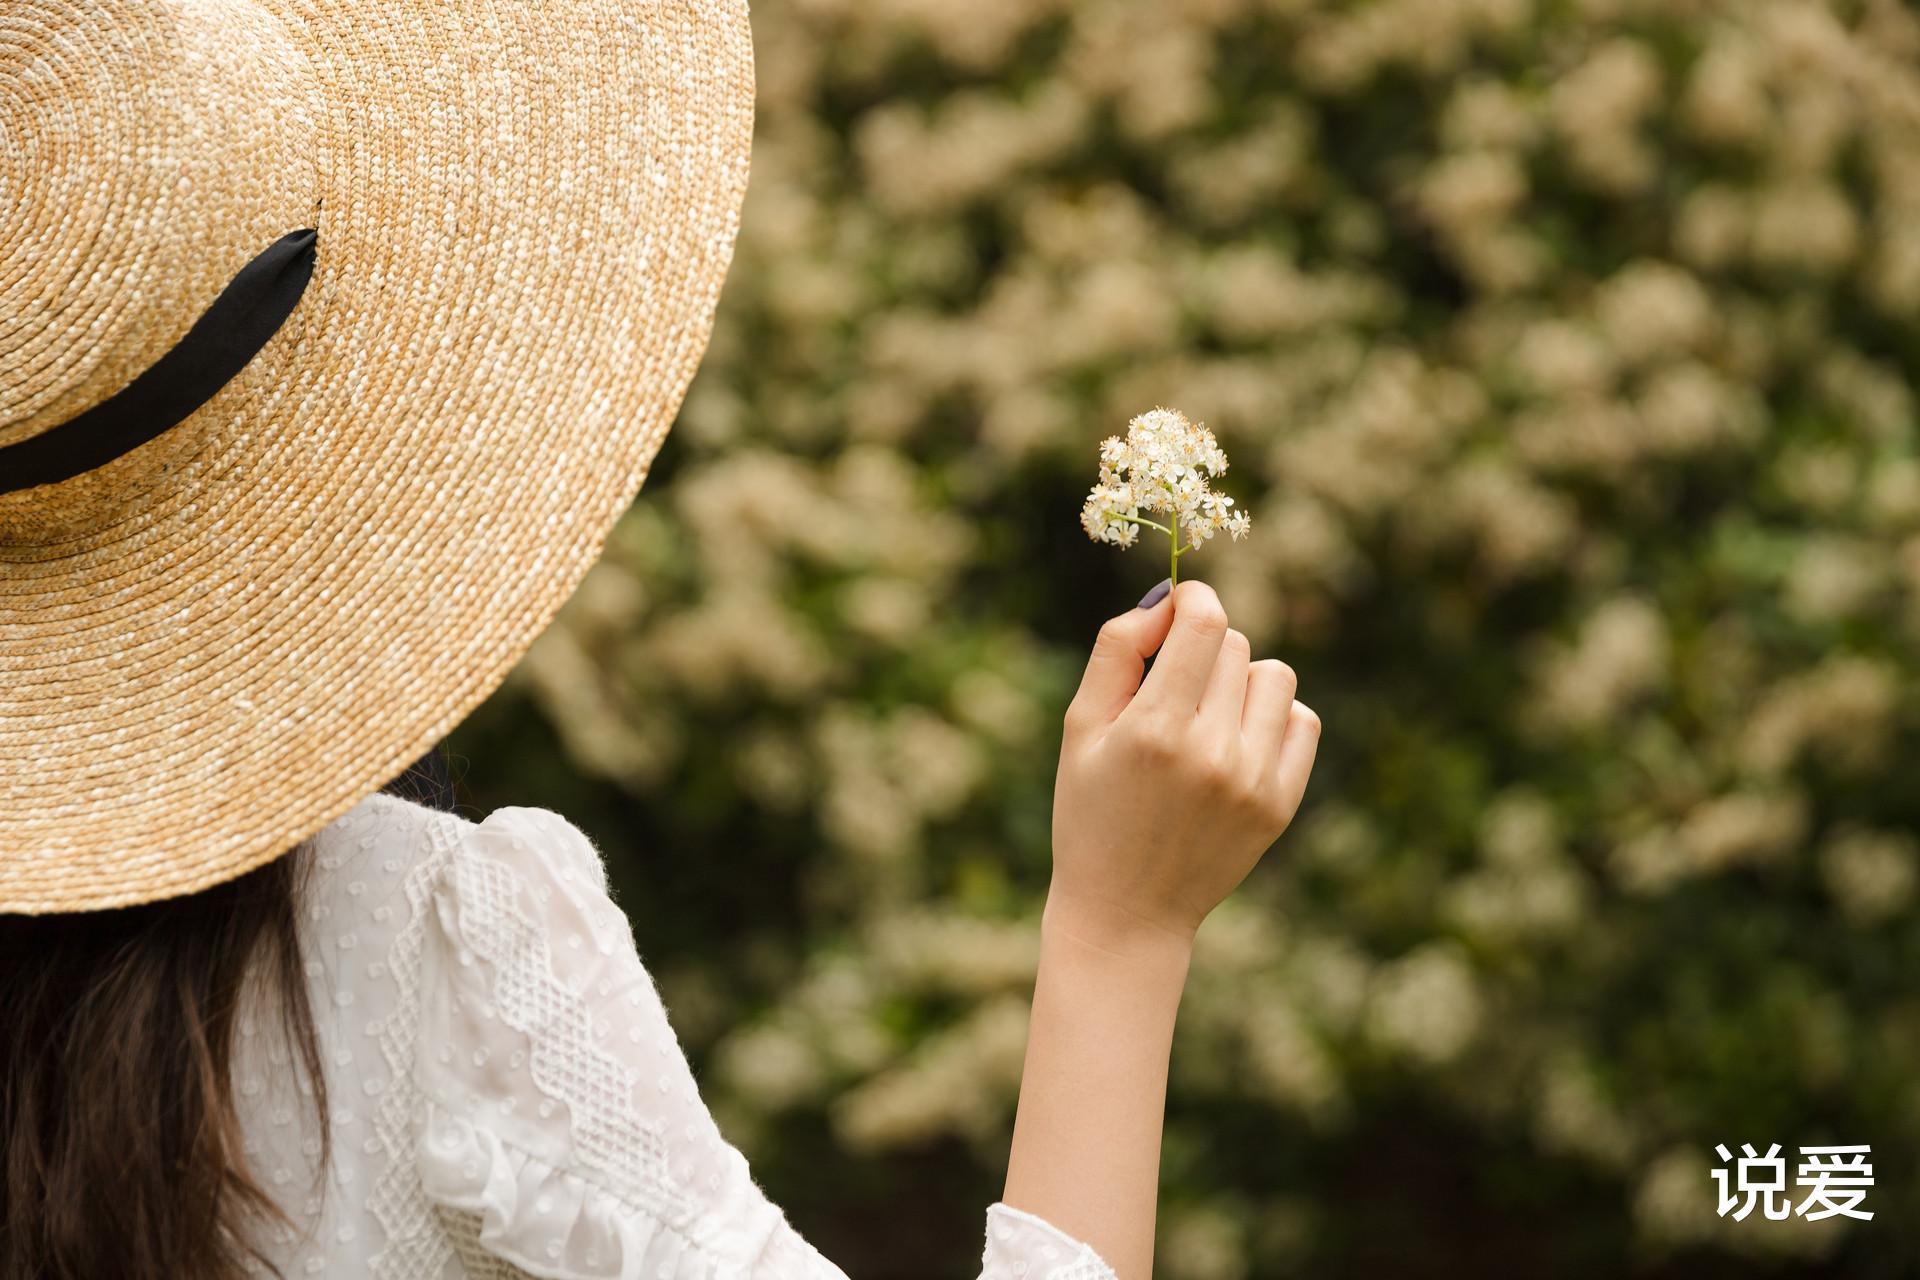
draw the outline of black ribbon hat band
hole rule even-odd
[[[173,427],[203,405],[231,380],[276,333],[301,298],[315,266],[317,231],[302,229],[287,233],[246,264],[177,344],[115,395],[62,424],[20,442],[0,448],[0,494],[67,480],[111,462]]]

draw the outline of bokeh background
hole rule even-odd
[[[1920,1273],[1920,925],[1916,925],[1920,472],[1913,386],[1920,350],[1920,22],[1894,0],[758,0],[759,122],[751,192],[710,355],[640,501],[557,625],[453,742],[471,803],[552,806],[593,834],[721,1123],[801,1230],[856,1277],[973,1277],[984,1206],[999,1195],[1023,1046],[1060,717],[1097,624],[1163,576],[1162,554],[1095,547],[1076,524],[1100,440],[1155,403],[1207,421],[1235,464],[1220,483],[1254,514],[1253,537],[1191,558],[1260,651],[1286,657],[1327,724],[1320,766],[1297,827],[1204,929],[1174,1052],[1157,1275],[1172,1280],[1299,1276],[1884,1277]],[[1716,1218],[1713,1144],[1872,1143],[1872,1223]]]

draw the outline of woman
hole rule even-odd
[[[712,1122],[587,838],[552,812],[505,808],[477,823],[379,788],[490,692],[576,583],[642,480],[704,344],[744,190],[753,85],[742,6],[581,0],[561,18],[517,0],[348,5],[345,0],[9,0],[0,46],[0,188],[19,194],[0,217],[0,1019],[0,1267],[5,1277],[451,1276],[824,1278],[843,1274],[798,1237]],[[1305,787],[1319,727],[1279,662],[1255,662],[1206,586],[1188,582],[1105,625],[1065,721],[1039,979],[1004,1200],[988,1208],[984,1275],[1084,1280],[1148,1275],[1168,1046],[1195,928],[1287,824]]]

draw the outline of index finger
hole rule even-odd
[[[1203,582],[1191,580],[1182,583],[1173,591],[1174,619],[1166,640],[1140,688],[1136,703],[1153,710],[1196,712],[1228,631],[1228,617],[1214,590]]]

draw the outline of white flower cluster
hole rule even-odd
[[[1226,470],[1227,460],[1211,431],[1173,409],[1157,408],[1131,419],[1126,440],[1111,436],[1101,443],[1099,482],[1091,491],[1081,514],[1082,525],[1092,539],[1125,547],[1135,544],[1143,515],[1167,514],[1166,528],[1183,534],[1191,548],[1197,548],[1221,529],[1237,540],[1248,532],[1251,519],[1243,512],[1233,512],[1233,498],[1211,491],[1208,481]]]

